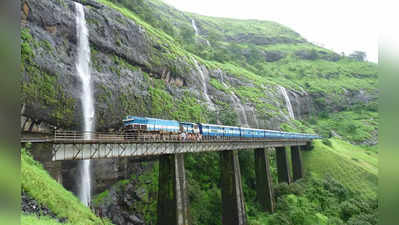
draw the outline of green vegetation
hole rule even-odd
[[[21,86],[21,94],[22,102],[33,103],[40,102],[43,110],[51,109],[51,115],[56,122],[62,123],[66,126],[70,126],[73,118],[73,110],[75,102],[72,98],[66,95],[62,87],[58,84],[56,75],[51,75],[39,68],[39,67],[33,60],[34,52],[32,47],[40,45],[31,35],[29,30],[25,28],[21,32],[21,71],[24,75]],[[47,48],[52,49],[51,45],[47,41],[42,41],[43,45]]]
[[[277,211],[275,214],[262,218],[269,223],[261,223],[263,224],[293,224],[297,225],[316,224],[337,224],[346,224],[350,225],[357,224],[377,224],[377,200],[365,200],[332,178],[320,179],[311,176],[292,185],[280,184],[275,188]],[[254,224],[259,224],[255,222]]]
[[[73,195],[73,193],[66,191],[62,186],[53,179],[50,176],[43,168],[40,163],[34,161],[32,157],[23,149],[21,152],[21,188],[29,195],[42,204],[46,206],[60,218],[67,218],[69,223],[86,225],[93,224],[93,225],[102,224],[102,220],[98,218]],[[40,219],[41,220],[31,217],[23,217],[23,221],[34,221],[31,223],[42,224],[37,221],[50,224],[55,224],[55,223],[46,218]],[[105,223],[109,224],[111,223],[107,222]]]
[[[149,94],[150,92],[152,106],[151,108],[152,116],[156,116],[162,118],[175,119],[181,121],[193,121],[204,122],[207,114],[206,108],[202,105],[200,105],[197,99],[193,97],[189,91],[185,91],[183,95],[180,99],[176,99],[172,97],[170,93],[165,90],[165,84],[163,80],[159,80],[153,79],[152,84],[153,86],[149,88]]]
[[[135,186],[135,190],[138,190],[140,201],[133,201],[131,206],[129,206],[127,210],[131,213],[138,213],[143,216],[145,221],[150,224],[156,224],[157,216],[156,218],[157,213],[158,185],[158,177],[159,167],[158,162],[154,162],[147,166],[147,163],[143,163],[142,165],[147,168],[144,173],[139,176],[133,174],[129,179],[121,180],[112,186],[112,189],[119,193],[125,193],[128,184],[131,184]],[[109,192],[111,191],[107,190],[97,195],[93,198],[93,206],[98,207],[105,204],[115,200],[110,196]]]
[[[21,224],[24,225],[61,225],[70,225],[70,223],[61,223],[56,220],[53,219],[48,217],[38,217],[34,215],[27,215],[23,214],[22,216],[21,214]]]
[[[347,189],[359,192],[365,198],[376,198],[377,194],[377,154],[367,155],[368,151],[341,141],[332,138],[331,143],[331,147],[324,144],[320,141],[315,141],[314,146],[314,150],[307,152],[303,152],[303,159],[306,170],[321,178],[325,178],[326,176],[330,176],[343,184]]]
[[[332,131],[336,132],[342,139],[347,140],[353,143],[358,143],[363,142],[372,138],[373,134],[375,135],[377,133],[378,123],[378,112],[366,111],[362,110],[360,111],[344,111],[331,114],[322,117],[317,120],[313,126],[317,133],[325,137],[329,137]]]
[[[220,82],[216,79],[215,78],[211,78],[210,83],[213,86],[217,89],[218,89],[228,94],[230,93],[229,89],[226,87]]]

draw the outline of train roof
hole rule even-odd
[[[213,124],[209,124],[201,123],[202,126],[212,126],[216,127],[231,128],[238,128],[240,127],[233,126],[221,125]]]
[[[140,119],[153,120],[166,121],[177,122],[179,121],[174,120],[170,120],[155,118],[147,117],[131,116],[129,115],[125,117],[127,118],[122,120],[125,121],[129,121],[133,119]]]

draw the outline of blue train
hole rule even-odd
[[[314,134],[309,134],[286,132],[281,131],[257,129],[241,127],[237,127],[220,125],[200,123],[181,122],[174,120],[167,120],[144,117],[128,116],[123,120],[123,124],[125,132],[136,134],[158,134],[181,135],[185,138],[198,139],[199,136],[212,137],[248,138],[259,138],[282,139],[317,139],[321,137]]]
[[[210,124],[185,122],[181,122],[174,120],[167,120],[152,118],[132,116],[127,116],[123,121],[124,130],[128,133],[138,134],[147,134],[160,135],[164,134],[173,135],[183,135],[184,138],[193,139],[198,139],[198,137],[218,137],[241,138],[257,138],[280,139],[316,139],[321,138],[320,136],[313,134],[286,132],[271,130],[258,129],[239,127]]]

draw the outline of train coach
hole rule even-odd
[[[217,138],[221,137],[236,138],[252,138],[281,139],[316,139],[321,137],[313,134],[308,134],[278,131],[229,126],[202,123],[180,122],[173,120],[167,120],[152,118],[132,116],[128,116],[123,120],[124,130],[127,133],[132,133],[135,135],[149,135],[153,137],[161,136],[165,134],[174,135],[178,135],[184,139],[195,140],[199,140],[203,137]]]

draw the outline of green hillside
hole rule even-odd
[[[322,178],[330,176],[339,181],[349,189],[360,193],[367,198],[376,198],[377,194],[378,175],[377,154],[366,150],[358,146],[355,146],[337,139],[331,139],[331,147],[324,144],[320,141],[315,141],[315,147],[313,151],[305,152],[303,154],[304,164],[307,172],[312,173]]]
[[[64,189],[62,185],[56,182],[43,168],[41,164],[37,162],[24,150],[21,151],[21,188],[30,196],[41,204],[46,206],[60,218],[67,218],[68,223],[75,224],[87,225],[91,224],[95,225],[100,224],[104,223],[92,213],[89,208],[85,207],[74,194]],[[48,218],[39,218],[32,216],[22,215],[22,224],[59,224],[55,221]]]
[[[21,224],[24,225],[60,225],[62,224],[67,225],[71,225],[68,223],[60,223],[57,221],[53,219],[46,217],[39,217],[32,215],[22,215],[21,218]]]

